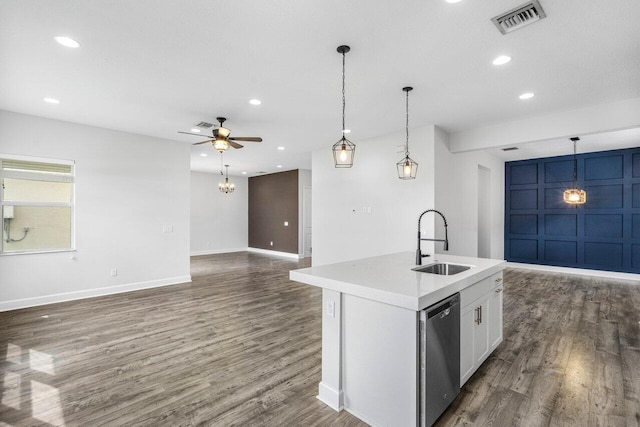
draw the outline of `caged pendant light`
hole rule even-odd
[[[586,191],[584,190],[578,189],[577,182],[577,169],[576,148],[576,144],[578,140],[579,142],[580,137],[573,137],[569,139],[573,142],[573,147],[574,151],[573,160],[573,188],[565,190],[563,194],[563,198],[564,202],[574,205],[582,204],[586,204]]]
[[[235,189],[235,185],[233,183],[229,183],[228,174],[228,169],[229,165],[225,165],[226,171],[225,181],[221,183],[219,183],[219,191],[228,194],[228,193],[232,193]]]
[[[346,130],[345,123],[345,56],[350,50],[350,46],[342,45],[337,48],[337,52],[343,55],[342,62],[342,138],[334,144],[332,149],[334,160],[334,164],[336,168],[348,168],[352,167],[355,150],[355,145],[345,137]]]
[[[405,87],[402,89],[406,94],[406,124],[405,126],[406,130],[405,157],[396,163],[398,174],[398,178],[404,180],[415,179],[417,173],[418,163],[413,160],[409,157],[409,102],[408,100],[409,96],[409,92],[414,89],[411,87]]]

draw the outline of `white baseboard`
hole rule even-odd
[[[539,271],[543,271],[561,273],[609,278],[625,280],[640,281],[640,274],[617,272],[598,270],[563,267],[524,263],[508,262],[507,267],[519,268]]]
[[[322,382],[320,382],[318,387],[319,391],[317,398],[331,408],[338,412],[343,409],[343,396],[342,391],[339,392],[330,387]]]
[[[0,312],[38,306],[55,303],[95,297],[121,293],[152,288],[191,282],[191,275],[185,275],[176,277],[147,281],[93,289],[56,294],[15,300],[5,301],[0,301]]]
[[[225,253],[240,252],[246,251],[248,250],[247,246],[242,248],[238,248],[220,249],[209,250],[195,251],[190,252],[190,256],[194,256],[209,255]]]
[[[301,258],[299,254],[291,253],[276,251],[262,249],[250,247],[246,249],[250,252],[261,253],[261,254],[278,256],[290,258],[295,259],[297,260]]]

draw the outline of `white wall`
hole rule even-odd
[[[449,254],[476,257],[478,253],[478,167],[482,166],[490,170],[490,202],[491,258],[504,259],[504,162],[497,158],[483,151],[476,151],[452,154],[449,150],[449,137],[443,130],[436,128],[435,154],[437,159],[435,167],[435,205],[447,218],[449,226]],[[436,252],[442,252],[442,246],[436,245]]]
[[[218,191],[218,184],[225,179],[218,174],[191,172],[191,255],[199,255],[240,251],[246,251],[248,244],[248,179],[244,177],[230,177],[230,182],[235,183],[235,192],[227,194]]]
[[[508,146],[522,143],[547,140],[557,138],[566,138],[577,135],[583,135],[638,127],[640,114],[640,97],[611,103],[584,107],[572,110],[555,112],[540,116],[475,128],[453,133],[451,137],[450,147],[452,152],[458,152]]]
[[[405,137],[404,132],[363,140],[352,139],[356,146],[353,168],[348,169],[338,169],[334,167],[330,143],[325,149],[314,152],[312,158],[313,205],[312,209],[313,235],[313,266],[401,251],[416,251],[417,220],[420,213],[435,206],[434,187],[434,125],[412,130],[410,143],[411,156],[419,165],[416,179],[403,181],[398,178],[395,164],[404,156],[398,152],[398,146],[404,143]],[[433,235],[434,216],[423,220],[423,232],[427,235]],[[433,243],[423,241],[423,252],[433,252]]]
[[[0,310],[181,282],[190,281],[189,246],[189,146],[181,143],[15,113],[0,111],[0,153],[60,159],[76,160],[76,252],[70,252],[0,256]],[[163,233],[163,226],[173,226],[173,233]],[[109,276],[112,268],[119,269],[116,277]]]
[[[304,232],[305,234],[304,225],[304,187],[312,187],[312,175],[311,170],[299,169],[298,172],[298,239],[298,254],[300,258],[304,258]]]

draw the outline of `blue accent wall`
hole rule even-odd
[[[585,205],[568,205],[563,200],[563,191],[572,187],[573,175],[573,155],[505,163],[505,260],[516,262],[625,272],[640,273],[640,148],[628,149],[577,155],[578,187],[587,191],[587,201]]]

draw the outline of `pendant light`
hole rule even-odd
[[[235,189],[235,185],[233,183],[229,183],[228,174],[228,169],[229,165],[225,165],[226,171],[225,181],[223,183],[219,183],[219,191],[228,194],[228,193],[232,193]]]
[[[413,160],[409,157],[409,102],[408,100],[409,96],[409,92],[414,89],[411,87],[405,87],[402,89],[406,94],[406,127],[405,125],[406,132],[405,153],[405,157],[395,164],[397,165],[398,177],[403,180],[415,179],[417,173],[418,163]]]
[[[563,194],[563,199],[566,203],[575,205],[582,204],[586,204],[586,191],[584,190],[578,189],[577,182],[577,169],[576,148],[576,144],[578,140],[579,142],[580,137],[573,137],[569,139],[573,142],[573,147],[574,151],[573,158],[573,188],[565,190]]]
[[[345,56],[350,50],[350,46],[342,45],[337,48],[337,52],[343,55],[342,62],[342,138],[334,144],[332,149],[334,160],[334,164],[336,168],[348,168],[352,167],[355,150],[355,144],[345,138],[346,129],[345,124],[345,108],[346,104],[345,99]]]

